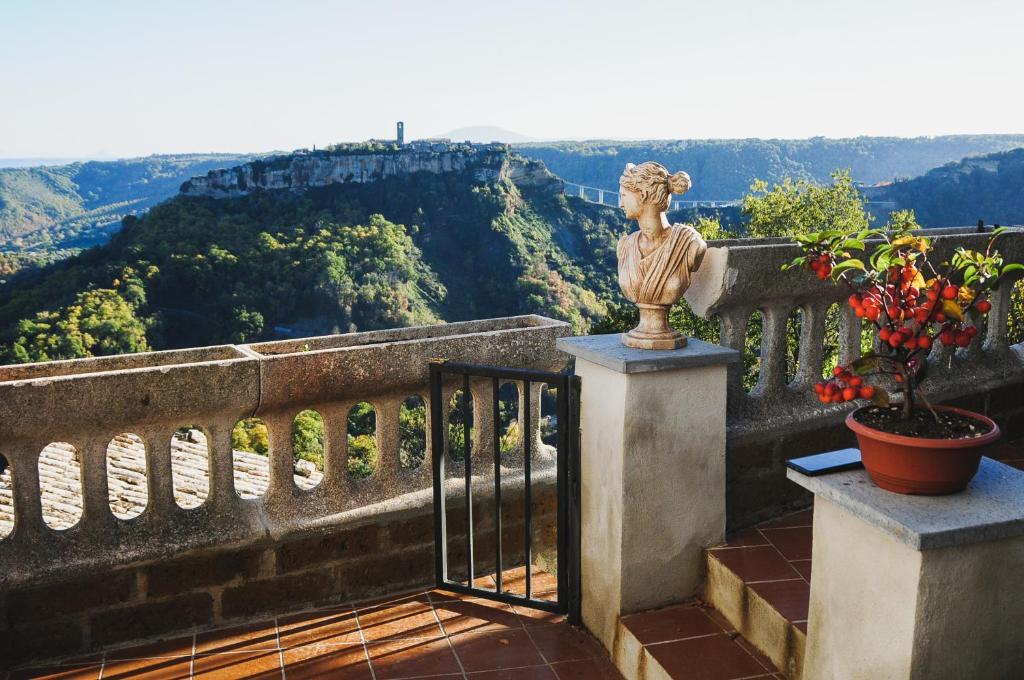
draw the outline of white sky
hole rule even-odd
[[[487,1],[289,0],[204,1],[0,0],[0,157],[131,155],[171,152],[287,149],[393,135],[395,120],[406,121],[407,138],[436,135],[464,125],[496,125],[539,138],[624,138],[785,137],[1024,132],[1024,0],[843,0],[689,0],[630,2]]]

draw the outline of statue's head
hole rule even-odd
[[[691,187],[691,180],[687,173],[681,171],[670,175],[665,167],[656,162],[645,162],[638,165],[627,164],[620,180],[619,204],[628,219],[637,219],[645,207],[652,206],[660,212],[668,210],[671,194],[685,194]]]

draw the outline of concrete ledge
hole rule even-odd
[[[964,492],[943,496],[915,496],[892,493],[875,486],[865,470],[860,470],[810,477],[789,469],[786,474],[789,479],[820,497],[824,498],[915,549],[923,550],[965,545],[986,541],[1024,536],[1024,472],[987,458],[983,458],[978,473]]]
[[[740,361],[740,352],[689,337],[686,347],[674,350],[647,350],[630,348],[622,344],[621,334],[600,335],[559,338],[556,342],[556,348],[568,354],[588,360],[599,365],[624,374],[640,373],[734,363]]]

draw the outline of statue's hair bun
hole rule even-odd
[[[680,171],[673,174],[668,177],[668,185],[671,194],[683,194],[690,190],[692,184],[689,176],[686,172]]]

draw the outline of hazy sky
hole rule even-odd
[[[772,0],[704,0],[567,2],[523,0],[508,2],[471,1],[297,0],[193,1],[0,0],[0,157],[130,155],[171,152],[287,149],[393,135],[394,121],[404,119],[408,138],[434,135],[466,125],[496,125],[539,138],[596,138],[786,137],[1024,132],[1024,0]]]

